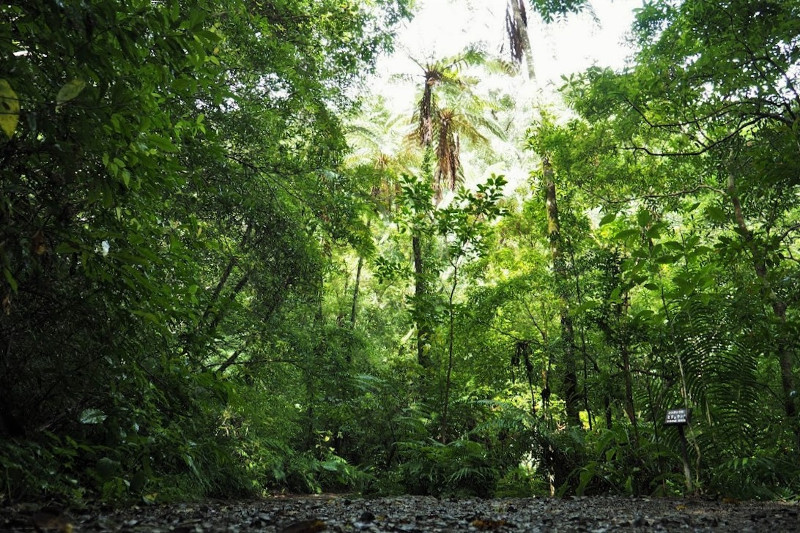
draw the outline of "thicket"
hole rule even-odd
[[[378,100],[360,105],[353,98],[379,53],[390,50],[396,24],[410,15],[407,1],[95,0],[81,3],[33,0],[0,6],[0,503],[36,498],[151,502],[191,498],[328,491],[485,497],[614,493],[672,495],[695,493],[743,498],[797,498],[800,488],[797,381],[800,104],[800,3],[795,1],[665,2],[650,2],[636,14],[636,60],[622,72],[594,68],[565,80],[560,94],[572,111],[561,113],[540,105],[523,116],[524,98],[483,91],[480,77],[513,74],[513,67],[474,50],[422,65],[415,114],[397,120]],[[534,3],[530,12],[546,21],[587,8],[584,2]],[[496,169],[515,157],[527,162],[530,179],[514,191]],[[663,426],[671,408],[691,408],[685,455],[677,428]],[[518,41],[527,30],[517,2],[509,3],[510,37]],[[525,154],[497,154],[497,144],[526,142]],[[465,165],[481,178],[465,183]],[[522,115],[528,130],[514,137]]]

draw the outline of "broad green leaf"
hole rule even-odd
[[[96,464],[96,471],[99,477],[103,480],[108,480],[114,477],[120,471],[120,463],[108,457],[101,457]]]
[[[168,152],[173,152],[177,151],[176,146],[172,143],[170,139],[164,136],[158,135],[148,135],[148,141],[163,151]]]
[[[711,220],[715,222],[724,222],[728,219],[723,209],[716,206],[711,205],[706,207],[705,212],[706,216]]]
[[[605,225],[614,221],[616,217],[616,213],[609,213],[605,215],[604,215],[600,221],[599,222],[599,226],[601,226]]]
[[[10,139],[12,137],[18,124],[20,107],[17,95],[6,80],[0,78],[0,127]]]
[[[593,300],[589,300],[584,302],[580,305],[574,310],[575,314],[579,314],[584,312],[588,310],[599,308],[602,304],[600,302]]]
[[[75,98],[82,92],[86,84],[84,80],[75,79],[74,80],[67,82],[59,91],[56,97],[57,107]]]
[[[663,225],[661,224],[656,224],[651,227],[651,228],[647,230],[646,235],[648,238],[653,239],[657,239],[659,238],[661,233],[661,229],[663,229]]]
[[[627,229],[619,232],[614,235],[614,238],[620,240],[624,240],[630,237],[639,235],[639,229]]]
[[[103,422],[107,417],[104,412],[98,409],[91,409],[86,409],[80,413],[80,422],[84,424],[99,424]]]

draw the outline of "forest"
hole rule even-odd
[[[606,495],[689,496],[792,501],[800,497],[800,429],[797,369],[800,329],[800,0],[646,0],[637,8],[628,35],[632,54],[623,69],[597,64],[544,88],[533,59],[541,28],[594,13],[588,0],[495,0],[502,49],[477,42],[458,52],[415,57],[404,79],[414,87],[401,103],[373,91],[380,61],[395,49],[397,32],[417,13],[415,0],[9,0],[0,9],[0,506],[27,500],[153,503],[290,494],[412,495],[463,498]],[[449,10],[469,10],[481,2],[449,2]],[[667,425],[668,412],[687,419]]]

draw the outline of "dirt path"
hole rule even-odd
[[[56,531],[77,533],[86,531],[161,532],[191,533],[198,532],[263,532],[308,533],[320,531],[343,532],[406,532],[410,533],[479,531],[518,532],[721,531],[782,533],[800,530],[800,506],[796,503],[723,502],[700,500],[676,500],[612,497],[590,497],[562,500],[536,498],[532,499],[456,500],[427,497],[405,497],[366,499],[342,496],[278,497],[257,501],[141,506],[123,510],[97,509],[64,512],[35,505],[22,505],[0,508],[0,531]]]

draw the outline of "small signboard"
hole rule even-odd
[[[687,425],[689,422],[691,414],[691,409],[673,409],[667,410],[664,424],[667,425],[679,425],[677,426]]]

